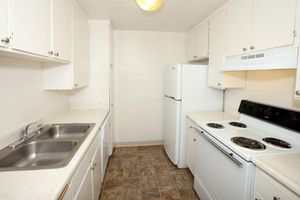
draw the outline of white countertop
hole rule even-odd
[[[259,157],[253,158],[252,162],[258,167],[273,177],[280,182],[299,196],[300,196],[300,154],[296,153],[298,154],[288,154],[275,156]]]
[[[203,122],[212,121],[223,121],[232,120],[236,120],[239,118],[224,112],[205,112],[201,113],[203,112],[198,112],[196,113],[191,113],[187,114],[187,117],[195,123],[199,125],[199,123]]]
[[[83,143],[67,166],[63,168],[42,170],[22,171],[0,172],[0,199],[7,200],[55,200],[57,199],[67,183],[69,182],[83,157],[91,144],[109,111],[107,110],[71,110],[53,117],[48,120],[48,123],[95,123],[95,126]]]

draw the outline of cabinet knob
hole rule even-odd
[[[251,50],[255,50],[255,46],[251,46],[250,48]]]
[[[53,51],[49,51],[48,53],[49,55],[53,55],[54,52]]]
[[[78,84],[74,84],[75,87],[78,87]]]
[[[247,48],[243,48],[243,50],[244,52],[248,50]]]
[[[219,83],[216,85],[220,86],[223,84]]]
[[[59,55],[59,53],[55,53],[54,55],[58,57]]]
[[[10,41],[11,40],[7,37],[3,38],[2,37],[1,42],[8,44]]]
[[[192,140],[195,142],[198,140],[194,139]]]
[[[273,200],[280,200],[282,198],[278,197],[273,197]]]
[[[297,97],[298,96],[300,96],[300,91],[298,89],[296,92]]]

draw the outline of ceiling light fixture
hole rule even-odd
[[[146,11],[155,11],[161,8],[163,5],[165,1],[166,0],[136,0],[136,1],[140,8]]]

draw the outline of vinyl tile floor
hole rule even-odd
[[[165,153],[163,146],[142,146],[140,147],[129,147],[115,148],[112,156],[109,161],[103,183],[99,200],[199,200],[193,188],[193,177],[188,169],[179,169],[172,164]]]

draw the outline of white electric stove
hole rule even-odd
[[[201,199],[214,200],[248,200],[252,199],[252,189],[254,174],[254,165],[251,161],[253,157],[262,156],[270,156],[279,154],[300,153],[300,113],[298,112],[257,103],[243,100],[241,103],[239,110],[241,114],[240,120],[234,121],[209,121],[200,123],[198,127],[194,127],[199,133],[199,140],[197,141],[196,162],[195,191],[196,190]]]

